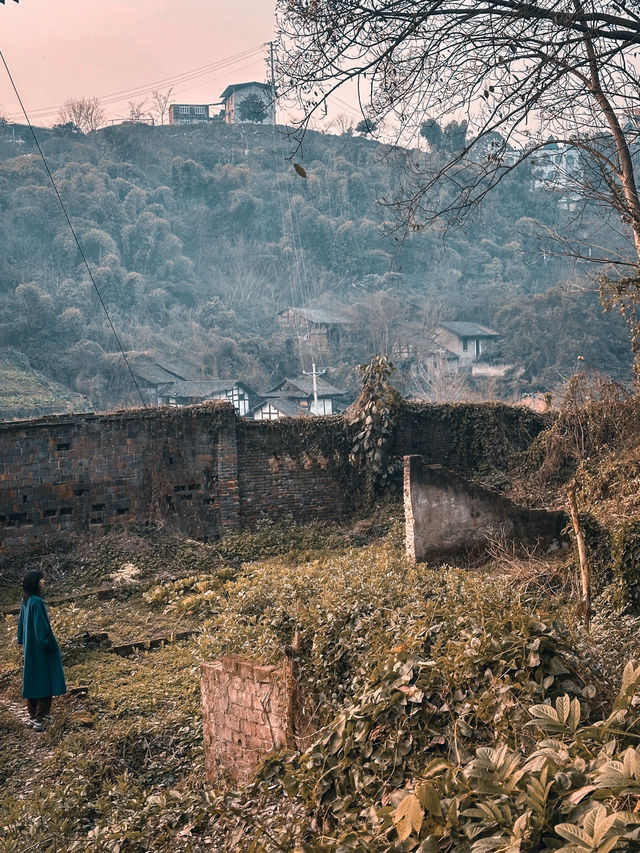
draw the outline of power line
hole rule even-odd
[[[222,59],[210,64],[193,69],[149,83],[103,95],[98,97],[99,102],[105,105],[146,94],[161,86],[177,86],[222,70],[257,55],[265,48],[268,43],[262,43],[237,54]],[[32,110],[30,115],[42,118],[47,115],[58,112],[64,105],[60,104],[55,106],[45,107]],[[8,117],[18,115],[14,113]]]
[[[39,143],[33,127],[8,66],[1,48],[0,55],[14,91],[22,110],[45,168],[76,244],[93,285],[129,372],[135,385],[144,408],[147,408],[146,404],[135,376],[132,370],[118,335],[93,275],[90,267],[75,230],[73,226],[46,159]]]

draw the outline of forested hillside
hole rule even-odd
[[[125,350],[178,355],[201,367],[202,376],[242,378],[258,391],[301,368],[300,355],[274,319],[283,307],[316,305],[348,312],[355,323],[352,335],[322,361],[331,380],[349,385],[352,366],[377,354],[390,354],[396,341],[409,337],[424,341],[438,319],[473,320],[494,328],[503,335],[497,357],[524,368],[524,375],[504,393],[548,388],[572,373],[579,357],[619,379],[627,379],[630,361],[628,335],[622,320],[602,312],[590,271],[558,253],[540,236],[552,229],[573,232],[601,244],[606,237],[598,209],[570,213],[562,210],[557,192],[535,188],[526,166],[506,178],[466,223],[419,232],[385,234],[384,222],[393,223],[394,209],[378,204],[380,198],[394,199],[404,170],[394,151],[366,138],[309,133],[297,154],[281,129],[257,125],[229,126],[217,123],[204,126],[117,125],[86,136],[63,130],[39,130],[42,146]],[[95,407],[112,407],[126,399],[122,358],[35,147],[24,129],[0,125],[0,212],[0,344],[25,354],[33,368],[89,398]],[[412,152],[413,163],[439,154]],[[305,166],[306,178],[294,171],[293,160]]]

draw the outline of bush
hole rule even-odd
[[[621,525],[616,531],[613,538],[612,555],[613,581],[621,597],[621,602],[626,602],[634,613],[640,613],[640,521],[632,521]]]

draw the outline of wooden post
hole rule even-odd
[[[574,479],[567,489],[567,495],[571,517],[578,547],[582,595],[580,610],[587,632],[590,630],[591,602],[591,585],[590,572],[586,554],[586,548],[584,538],[584,534],[580,524],[576,496],[577,483]]]
[[[297,659],[300,653],[301,647],[301,637],[300,632],[296,630],[291,644],[284,647],[285,658],[282,665],[285,673],[287,696],[287,734],[289,745],[292,749],[296,747],[296,738],[298,734],[298,729],[296,716],[297,708]]]

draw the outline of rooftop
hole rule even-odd
[[[175,382],[170,386],[164,390],[163,394],[169,394],[176,397],[198,397],[205,398],[214,394],[226,392],[238,385],[237,379],[221,379],[219,380],[205,380],[183,381]]]
[[[255,86],[270,91],[272,90],[272,85],[255,81],[228,85],[221,95],[221,99],[225,99],[231,95],[234,91],[252,86]]]
[[[313,395],[313,381],[312,377],[303,376],[295,378],[286,378],[272,388],[265,392],[265,396],[271,396],[275,397],[290,396],[298,391],[301,396],[309,396]],[[336,388],[321,378],[317,376],[316,381],[318,396],[329,397],[345,395],[345,390]]]
[[[284,416],[298,416],[302,415],[307,416],[311,415],[309,411],[300,407],[295,401],[285,398],[275,397],[271,397],[259,404],[253,411],[257,411],[267,404],[269,404]]]
[[[335,312],[325,309],[291,307],[279,312],[280,315],[289,310],[293,310],[304,319],[313,323],[327,325],[351,325],[352,321],[344,316],[342,313]]]
[[[489,328],[473,322],[459,321],[444,321],[439,324],[440,327],[452,332],[461,338],[469,337],[472,338],[483,338],[500,337],[499,333]]]

